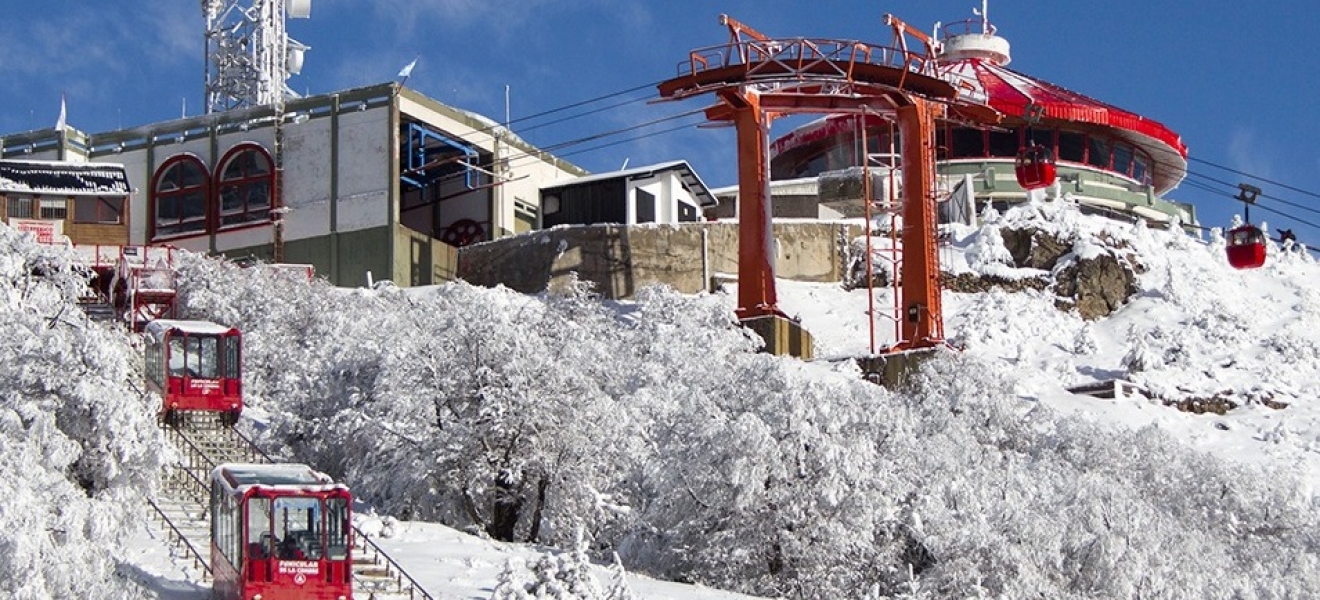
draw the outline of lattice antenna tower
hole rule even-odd
[[[208,113],[281,103],[287,98],[297,96],[287,86],[288,77],[301,71],[304,54],[308,47],[288,37],[286,29],[286,18],[309,18],[311,0],[201,0],[206,19],[206,105]]]

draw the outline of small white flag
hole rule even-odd
[[[59,115],[55,127],[56,131],[63,131],[66,127],[66,105],[65,96],[62,92],[61,97],[61,102]]]
[[[397,76],[401,78],[408,78],[415,67],[418,61],[419,57],[416,58],[400,70]]]

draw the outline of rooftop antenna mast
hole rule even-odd
[[[287,36],[286,18],[310,18],[311,0],[201,0],[206,19],[206,58],[205,75],[206,113],[211,113],[258,106],[273,105],[296,95],[286,84],[289,77],[300,72],[307,47]]]
[[[995,29],[988,19],[988,0],[982,0],[980,9],[973,8],[973,13],[981,18],[983,34],[993,35],[995,33]]]

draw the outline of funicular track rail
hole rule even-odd
[[[195,500],[200,510],[205,511],[210,493],[208,483],[211,471],[217,466],[226,462],[267,463],[277,462],[234,428],[225,426],[218,415],[185,413],[176,423],[161,423],[168,438],[183,455],[183,459],[167,478],[167,488],[174,494]],[[354,541],[364,550],[361,563],[354,570],[354,582],[369,598],[376,598],[378,594],[405,595],[411,600],[435,600],[432,596],[390,556],[357,527],[353,526]],[[206,558],[157,503],[152,501],[151,506],[198,562],[210,573]]]

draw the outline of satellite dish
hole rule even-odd
[[[289,38],[287,45],[286,64],[286,69],[291,74],[299,74],[304,63],[305,53],[309,47]]]
[[[286,11],[288,18],[309,18],[311,10],[311,0],[290,0],[286,6]]]

